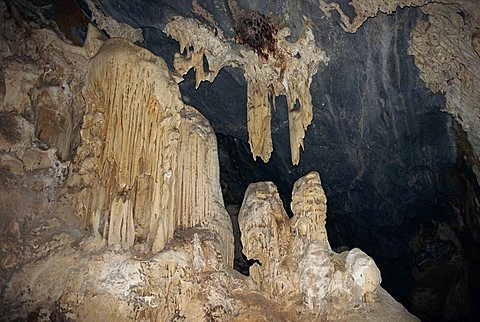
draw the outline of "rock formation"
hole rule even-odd
[[[130,24],[114,20],[97,0],[85,1],[92,12],[91,24],[81,47],[43,13],[47,10],[21,0],[16,3],[8,0],[0,3],[0,128],[0,317],[9,320],[147,321],[309,321],[339,320],[404,321],[416,320],[380,286],[381,274],[372,258],[357,248],[339,253],[332,251],[326,229],[327,202],[318,173],[299,168],[292,196],[290,219],[273,182],[260,182],[249,185],[239,212],[230,206],[241,227],[233,231],[221,194],[216,138],[209,122],[180,93],[178,84],[193,67],[197,89],[203,81],[218,82],[219,71],[226,66],[240,69],[246,81],[247,126],[251,153],[267,162],[272,157],[273,139],[280,130],[270,124],[276,112],[275,97],[286,96],[291,163],[298,165],[306,131],[313,119],[313,104],[335,122],[335,135],[348,137],[347,127],[358,121],[366,148],[350,137],[339,143],[355,146],[356,150],[344,158],[359,165],[353,182],[361,183],[368,170],[368,116],[377,99],[384,105],[379,118],[399,136],[416,135],[397,128],[386,102],[391,93],[388,43],[394,36],[397,47],[397,29],[381,39],[383,53],[367,42],[369,56],[382,58],[382,86],[372,74],[354,81],[375,85],[357,88],[362,97],[360,118],[351,121],[346,108],[336,114],[332,108],[334,100],[322,88],[339,84],[313,79],[320,65],[341,52],[343,30],[333,32],[293,10],[283,17],[262,15],[269,10],[240,9],[233,0],[213,2],[227,6],[232,19],[233,35],[219,21],[219,13],[195,0],[191,3],[192,15],[178,16],[154,26],[180,43],[180,52],[174,56],[172,73],[161,57],[133,43],[148,47],[149,26],[139,23],[132,12]],[[355,16],[351,20],[334,1],[304,2],[298,7],[321,9],[328,19],[332,10],[339,12],[342,29],[355,34],[367,19],[406,6],[416,6],[427,16],[413,27],[409,50],[428,89],[446,94],[446,110],[462,124],[478,157],[478,78],[480,43],[477,6],[471,1],[352,1]],[[414,279],[426,282],[447,272],[453,281],[444,301],[428,302],[437,295],[428,287],[418,286],[411,294],[419,313],[432,303],[444,303],[444,315],[452,319],[465,316],[459,310],[476,271],[470,271],[466,259],[470,250],[450,224],[435,222],[430,229],[425,228],[409,242],[413,253]],[[416,172],[418,159],[414,158],[405,175],[397,163],[389,163],[405,182],[387,178],[402,188],[432,179]],[[458,207],[458,226],[470,230],[474,243],[479,241],[480,224],[473,205],[466,215]],[[380,226],[399,221],[411,225],[408,215],[375,218],[371,221]],[[241,275],[231,266],[243,253],[247,258],[249,276]],[[441,244],[440,254],[451,261],[442,267],[432,255]],[[311,126],[317,141],[323,140],[325,125]],[[375,179],[373,188],[365,184],[361,189],[388,189],[384,181]],[[323,41],[332,36],[339,45],[328,52]],[[352,183],[345,189],[344,200],[359,190]],[[463,199],[476,203],[476,194],[467,189]],[[378,204],[390,206],[400,201],[377,198]],[[366,75],[379,63],[369,57]],[[350,210],[362,214],[363,205],[355,204]],[[364,93],[378,85],[382,90],[370,95]],[[339,185],[349,176],[337,172]],[[398,86],[407,82],[398,72]],[[373,163],[377,164],[392,162],[386,157]],[[399,57],[391,67],[400,71]],[[333,142],[319,148],[332,151]],[[397,251],[395,242],[384,249]],[[314,96],[311,87],[326,97]],[[338,77],[328,69],[328,77]],[[162,20],[175,16],[169,12]],[[374,136],[384,135],[381,129]]]
[[[35,27],[20,24],[19,30],[34,29],[21,35],[23,47],[17,47],[20,37],[7,40],[4,50],[14,50],[17,63],[8,66],[24,72],[9,72],[2,75],[5,86],[0,123],[1,191],[2,217],[1,284],[0,313],[5,320],[18,319],[96,321],[166,321],[175,320],[198,321],[258,321],[309,320],[319,317],[357,319],[367,311],[373,321],[394,317],[401,321],[416,319],[379,287],[380,276],[373,261],[359,250],[337,255],[330,250],[325,229],[326,201],[318,174],[309,174],[295,185],[292,208],[296,216],[290,221],[271,182],[253,184],[246,195],[240,218],[245,253],[263,264],[251,267],[251,278],[233,270],[233,232],[220,192],[216,139],[208,122],[197,110],[182,103],[177,84],[162,59],[124,39],[118,38],[107,40],[91,25],[83,48],[69,45],[52,33]],[[58,148],[45,148],[46,143],[38,141],[40,123],[49,135],[57,134],[53,129],[63,129],[48,144]],[[8,23],[22,21],[3,6],[1,14]],[[56,77],[54,85],[44,86],[49,73]],[[83,95],[68,101],[73,87]],[[13,62],[11,52],[2,51],[2,56]],[[39,68],[37,64],[53,65],[53,70]],[[53,118],[46,116],[58,111],[60,119]],[[45,116],[39,117],[35,110],[45,110]],[[76,113],[84,115],[81,126]],[[335,308],[330,310],[328,302],[335,301]],[[76,116],[65,121],[64,114]],[[30,46],[34,51],[21,51]],[[76,140],[81,142],[74,150]]]
[[[183,105],[177,86],[172,80],[165,63],[150,53],[123,39],[112,39],[105,43],[89,64],[84,93],[87,107],[81,132],[83,144],[78,150],[79,178],[73,176],[73,180],[86,184],[77,200],[78,212],[83,221],[106,239],[108,245],[120,244],[128,248],[137,243],[146,251],[159,251],[170,241],[177,227],[189,228],[198,225],[216,230],[225,238],[225,256],[228,263],[232,260],[233,244],[230,220],[224,208],[218,181],[218,163],[215,138],[206,120],[192,108]]]
[[[326,212],[326,198],[322,188],[318,173],[312,172],[295,182],[292,199],[293,218],[289,219],[284,209],[276,188],[270,181],[249,185],[239,216],[239,221],[244,254],[257,262],[250,268],[252,280],[273,300],[280,300],[289,305],[293,303],[303,303],[306,310],[329,319],[342,317],[348,314],[351,308],[361,306],[374,300],[381,281],[380,272],[372,259],[360,250],[356,249],[338,254],[332,251],[329,245],[325,228]]]
[[[164,27],[165,32],[180,43],[180,51],[175,58],[175,67],[181,77],[193,68],[196,74],[196,89],[204,79],[212,83],[221,68],[229,66],[242,68],[247,84],[247,123],[250,147],[254,160],[258,155],[265,163],[269,160],[273,148],[271,136],[271,101],[277,96],[283,95],[287,96],[291,155],[293,165],[298,164],[300,159],[300,148],[302,148],[306,130],[313,118],[310,88],[312,77],[317,71],[320,62],[328,63],[328,58],[325,53],[316,47],[314,37],[306,21],[304,35],[295,44],[285,39],[291,34],[288,28],[281,29],[266,17],[252,13],[242,13],[242,17],[238,17],[237,28],[238,28],[237,41],[240,45],[225,38],[221,30],[216,29],[212,30],[193,19],[176,17]],[[208,70],[204,70],[204,58],[208,63]]]

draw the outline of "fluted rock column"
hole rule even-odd
[[[109,244],[120,244],[125,248],[130,248],[136,244],[140,245],[144,251],[159,251],[170,241],[176,228],[187,228],[199,225],[217,232],[225,244],[223,249],[226,261],[231,264],[233,257],[233,238],[231,224],[223,204],[219,182],[219,168],[215,136],[207,120],[193,108],[183,104],[178,87],[169,72],[165,62],[148,51],[122,39],[114,38],[105,43],[94,58],[90,61],[84,94],[87,105],[82,130],[82,145],[78,152],[79,172],[87,186],[79,198],[80,212],[86,224],[93,227]]]

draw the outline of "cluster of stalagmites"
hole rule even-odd
[[[326,214],[326,199],[318,173],[312,172],[297,181],[294,186],[292,201],[293,218],[289,219],[284,209],[275,186],[270,182],[251,184],[247,190],[239,215],[239,222],[244,254],[249,258],[257,261],[250,269],[252,280],[264,291],[266,296],[274,300],[279,299],[286,303],[294,303],[300,300],[309,310],[328,316],[329,314],[340,315],[352,308],[374,299],[374,295],[381,282],[380,272],[371,258],[357,248],[339,255],[332,251],[329,245],[325,228]]]
[[[295,184],[292,204],[293,218],[288,219],[273,183],[256,183],[249,187],[239,215],[245,255],[260,262],[251,268],[251,277],[244,276],[233,270],[233,235],[231,225],[221,197],[215,136],[208,122],[193,108],[183,104],[177,84],[163,61],[148,51],[120,38],[105,40],[91,25],[84,47],[67,45],[53,33],[39,30],[6,40],[0,54],[13,64],[2,66],[3,90],[0,140],[1,174],[9,186],[1,189],[2,211],[1,287],[0,314],[7,319],[26,318],[90,321],[288,321],[348,317],[354,320],[368,311],[372,320],[382,320],[386,317],[405,321],[414,318],[380,288],[380,274],[372,259],[357,249],[339,255],[330,249],[325,229],[326,199],[317,173],[310,173]],[[291,83],[292,96],[307,95],[310,74],[299,83]],[[33,140],[44,134],[52,149],[40,149]],[[40,69],[29,59],[21,60],[23,54],[55,69]],[[69,157],[78,131],[82,142],[73,157]],[[33,107],[37,108],[33,124],[26,120]],[[2,21],[11,22],[2,7]],[[35,182],[16,187],[12,182]],[[78,113],[83,114],[83,122],[79,129]],[[63,130],[61,137],[56,135],[57,126]],[[58,157],[73,162],[59,162]],[[66,112],[64,103],[71,104]],[[58,113],[50,119],[48,113]]]

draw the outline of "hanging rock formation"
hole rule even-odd
[[[205,80],[212,82],[222,67],[229,66],[242,68],[248,85],[247,90],[247,123],[250,147],[254,160],[258,155],[265,163],[269,160],[273,148],[271,136],[271,111],[270,100],[277,96],[283,95],[287,96],[290,137],[291,159],[294,165],[298,164],[300,159],[300,148],[302,148],[306,130],[313,118],[310,88],[312,77],[317,71],[320,62],[328,63],[328,58],[325,53],[316,47],[313,35],[306,22],[304,36],[294,43],[285,40],[291,34],[288,28],[280,29],[265,16],[252,13],[248,14],[242,13],[242,18],[239,17],[237,40],[241,45],[225,38],[221,30],[212,30],[193,19],[176,17],[165,26],[165,32],[180,43],[180,52],[176,55],[174,64],[180,80],[193,67],[196,73],[196,88]],[[208,62],[208,70],[204,70],[204,57]]]

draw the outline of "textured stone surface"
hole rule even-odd
[[[324,318],[357,320],[366,316],[373,321],[413,321],[417,320],[379,287],[380,275],[373,261],[358,249],[343,255],[330,251],[325,230],[326,202],[318,174],[309,174],[295,185],[293,209],[299,217],[289,220],[272,183],[261,183],[269,188],[261,194],[247,194],[246,199],[257,205],[267,204],[273,207],[259,207],[250,213],[256,217],[243,232],[248,241],[252,239],[251,232],[260,229],[259,244],[247,249],[265,254],[265,245],[277,255],[276,259],[291,263],[283,275],[272,275],[272,271],[244,276],[233,270],[233,233],[220,195],[219,172],[215,138],[208,122],[201,114],[181,101],[179,89],[165,63],[158,57],[124,39],[101,40],[98,32],[92,27],[84,45],[63,53],[69,58],[79,55],[89,63],[82,66],[59,62],[58,68],[85,81],[82,91],[86,105],[81,131],[81,143],[72,162],[60,162],[55,149],[38,140],[34,125],[14,111],[4,112],[0,123],[0,177],[3,183],[0,189],[1,240],[0,259],[0,314],[4,320],[141,321],[228,321],[298,321]],[[322,274],[315,268],[321,258],[327,267],[334,266],[331,274]],[[273,234],[282,242],[268,245],[260,239]],[[50,109],[54,111],[63,109],[59,101],[52,100]],[[320,246],[328,255],[322,257],[312,245]],[[23,110],[28,115],[35,107],[34,101]],[[271,229],[272,216],[282,230]],[[337,307],[331,309],[326,303],[335,298]],[[280,287],[276,296],[269,287],[274,285]],[[37,40],[26,36],[23,40],[28,44]],[[325,293],[315,291],[328,284]],[[292,249],[295,257],[285,258]],[[245,205],[240,217],[249,209]],[[282,292],[292,293],[284,298]],[[71,170],[66,184],[67,170]]]
[[[373,257],[382,270],[383,286],[408,305],[423,319],[436,321],[447,318],[461,320],[476,315],[474,303],[478,303],[480,285],[475,277],[480,265],[478,261],[479,212],[477,202],[479,191],[472,168],[479,162],[469,141],[474,143],[476,106],[468,96],[476,90],[464,84],[475,83],[475,69],[478,52],[478,4],[474,1],[455,1],[455,5],[443,6],[451,1],[442,1],[417,9],[399,9],[403,4],[423,6],[423,1],[354,1],[354,7],[338,0],[338,6],[355,26],[356,34],[345,34],[336,11],[328,11],[332,16],[323,15],[321,1],[286,1],[278,2],[238,0],[240,9],[262,13],[274,22],[291,28],[291,42],[302,38],[304,15],[309,19],[317,47],[325,51],[330,59],[329,67],[320,66],[312,82],[313,121],[305,138],[305,149],[298,167],[292,167],[288,156],[290,152],[287,102],[281,97],[275,101],[271,127],[274,150],[269,164],[251,160],[246,127],[247,84],[241,69],[228,67],[221,69],[212,85],[204,82],[195,91],[195,74],[191,70],[180,84],[183,101],[198,108],[209,120],[218,136],[222,187],[227,204],[237,209],[250,182],[270,180],[276,183],[287,213],[293,215],[288,207],[291,187],[297,179],[312,170],[321,171],[325,191],[329,199],[329,216],[327,221],[330,243],[334,249],[360,247]],[[59,173],[60,183],[65,174],[65,165],[53,160],[54,167],[44,169],[53,150],[36,139],[35,126],[46,127],[43,140],[48,141],[55,126],[38,121],[28,103],[32,84],[42,90],[52,85],[34,82],[38,75],[42,76],[57,54],[36,41],[24,42],[33,27],[45,26],[67,34],[70,25],[50,23],[41,12],[53,12],[45,6],[40,10],[22,1],[16,2],[27,8],[25,16],[41,22],[26,28],[14,20],[1,18],[0,101],[12,87],[7,114],[1,114],[2,144],[7,147],[0,156],[6,182],[18,182],[11,174],[22,175],[21,184],[39,192],[46,186],[38,174]],[[178,15],[196,19],[212,30],[222,31],[225,37],[234,38],[237,32],[231,12],[231,1],[150,1],[146,10],[143,1],[94,1],[98,11],[136,29],[141,27],[144,39],[141,44],[165,60],[173,72],[178,43],[161,32],[172,17]],[[14,267],[25,250],[30,254],[39,246],[15,248],[18,232],[29,231],[38,221],[5,221],[10,243],[5,252],[5,267]],[[282,317],[258,305],[263,299],[242,293],[244,303],[249,303],[251,317],[269,313],[271,319]],[[467,137],[460,126],[441,110],[455,106],[462,101],[461,110],[448,109],[463,126],[471,124]],[[58,108],[57,120],[65,120],[65,111],[77,111],[73,123],[78,125],[80,104],[74,104],[71,110]],[[40,116],[47,116],[53,110],[44,103],[61,104],[62,100],[40,100]],[[24,160],[32,170],[39,157],[43,160],[40,169],[29,171],[23,178]],[[88,55],[95,53],[100,41],[84,45]],[[437,52],[450,59],[444,67],[438,65]],[[23,198],[5,194],[13,208]],[[2,122],[13,118],[22,126],[4,127]],[[441,94],[431,95],[434,85],[447,93],[445,101]],[[40,60],[34,50],[38,44],[46,52]],[[26,202],[17,212],[32,213]],[[453,73],[454,79],[436,72],[444,70]],[[39,198],[51,198],[58,193],[50,191]],[[13,79],[3,77],[9,68]],[[64,80],[62,73],[54,72],[56,78]],[[56,137],[63,137],[65,131],[60,129]],[[16,101],[23,116],[17,115]],[[27,150],[28,160],[21,159]],[[67,47],[60,51],[70,55]],[[76,131],[72,143],[79,139]],[[77,143],[69,147],[70,155]],[[81,98],[74,90],[72,97]],[[60,32],[59,38],[69,42]],[[241,252],[237,245],[237,259]],[[15,139],[18,132],[22,140]]]
[[[293,218],[289,219],[284,210],[275,185],[269,181],[251,184],[247,190],[239,214],[239,222],[244,253],[249,259],[257,261],[250,268],[250,274],[254,282],[265,292],[266,296],[274,300],[280,300],[288,306],[297,303],[303,303],[308,311],[328,319],[338,319],[350,314],[350,309],[364,306],[366,302],[374,302],[381,280],[380,272],[371,258],[357,248],[340,254],[333,252],[330,247],[325,229],[326,210],[326,198],[321,185],[319,174],[314,171],[296,181],[293,192],[292,203]]]

